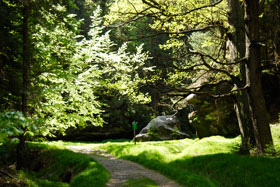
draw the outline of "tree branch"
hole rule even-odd
[[[222,2],[224,0],[220,0],[215,3],[213,3],[206,5],[196,8],[193,9],[185,12],[181,14],[173,14],[170,16],[184,16],[191,13],[195,11],[197,11],[204,8],[214,7],[215,6]]]
[[[160,9],[160,6],[156,1],[152,0],[142,0],[143,3],[148,5],[154,8],[159,9]]]
[[[198,91],[197,91],[193,89],[178,89],[178,87],[175,91],[179,91],[179,93],[171,93],[175,90],[171,90],[173,91],[165,94],[172,96],[183,96],[185,97],[191,94],[204,95],[208,96],[212,98],[220,98],[233,96],[237,93],[236,92],[249,88],[249,85],[246,84],[245,86],[240,88],[234,89],[227,93],[223,94],[212,94],[208,92]],[[220,82],[216,84],[207,84],[213,86],[215,85],[217,86],[217,85],[222,82]],[[204,85],[199,88],[201,88],[206,85]],[[198,89],[198,88],[199,87],[195,88]]]
[[[237,65],[242,62],[248,59],[245,57],[242,58],[234,62],[231,62],[223,63],[219,61],[213,57],[207,54],[205,54],[198,52],[190,52],[191,54],[198,55],[206,57],[210,59],[214,62],[220,65],[227,65],[225,66],[232,65]]]
[[[167,15],[171,17],[175,16],[173,17],[180,16],[184,16],[193,12],[206,8],[213,7],[221,3],[224,0],[219,0],[219,1],[199,7],[193,9],[185,12],[184,13],[176,14],[171,14]],[[162,10],[162,9],[158,3],[156,1],[152,0],[142,0],[143,3],[148,5],[153,8],[160,10]],[[167,16],[164,12],[161,11],[162,14],[166,16]]]
[[[160,32],[152,35],[140,36],[136,38],[127,38],[123,40],[128,41],[132,41],[144,39],[156,37],[163,35],[175,34],[179,35],[180,34],[186,34],[194,32],[204,31],[209,29],[213,27],[214,26],[207,26],[203,28],[193,29],[187,30],[176,32]],[[127,24],[131,22],[125,22],[124,24],[117,25],[120,26],[125,26],[123,25]],[[132,22],[133,20],[130,21]]]
[[[0,169],[0,173],[7,176],[11,178],[15,178],[13,176],[1,170]]]
[[[225,70],[216,68],[209,65],[205,60],[203,55],[200,55],[201,59],[202,60],[204,65],[209,69],[213,71],[219,72],[224,74],[231,78],[233,80],[237,79],[227,71]]]
[[[198,64],[191,66],[186,67],[188,68],[180,68],[173,64],[172,65],[173,68],[182,72],[187,72],[200,70],[202,69],[196,69],[194,68],[199,67],[203,65],[204,64]]]
[[[118,28],[126,25],[132,22],[136,21],[145,17],[147,16],[144,15],[142,16],[137,16],[139,17],[135,16],[135,17],[131,19],[121,23],[117,25],[108,25],[104,27],[106,28]]]

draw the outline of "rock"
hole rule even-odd
[[[159,116],[150,121],[147,126],[142,129],[139,134],[135,137],[136,141],[140,141],[161,140],[170,140],[175,139],[192,138],[193,136],[192,132],[186,127],[182,127],[188,125],[182,125],[179,120],[177,120],[176,116],[168,115],[166,116]]]
[[[190,94],[186,99],[188,104],[193,106],[195,110],[189,113],[188,117],[190,121],[189,121],[192,126],[196,128],[196,135],[200,138],[216,135],[221,135],[227,137],[235,136],[239,134],[239,130],[237,120],[234,109],[232,99],[228,97],[220,98],[212,98],[205,95],[200,95]],[[209,86],[205,86],[200,89],[201,92],[216,94],[220,94],[227,93],[231,90],[231,85],[226,82],[222,82],[214,88]]]

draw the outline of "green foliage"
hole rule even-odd
[[[97,116],[100,112],[99,106],[100,104],[92,93],[92,90],[90,84],[94,85],[94,83],[87,81],[99,76],[93,69],[82,73],[80,66],[75,67],[75,61],[73,61],[73,57],[77,52],[77,45],[76,38],[78,30],[79,22],[77,22],[73,14],[67,15],[66,8],[60,5],[53,5],[51,10],[47,11],[43,9],[40,13],[44,22],[35,26],[35,31],[33,35],[33,38],[37,52],[34,57],[40,64],[39,66],[42,71],[37,79],[33,81],[40,89],[40,98],[36,101],[37,109],[37,115],[45,120],[45,125],[41,127],[41,134],[46,135],[56,131],[63,131],[70,126],[74,126],[78,124],[82,126],[89,122],[93,124],[98,124],[102,123],[102,119]],[[61,15],[64,16],[62,21]],[[88,76],[89,72],[93,74],[89,75]]]
[[[104,28],[101,24],[103,20],[99,17],[100,15],[100,9],[97,10],[92,18],[92,23],[91,28],[88,34],[90,39],[85,39],[80,42],[80,48],[79,55],[82,57],[86,57],[86,61],[89,62],[98,67],[101,72],[103,81],[101,82],[106,85],[107,89],[115,89],[119,91],[122,95],[127,95],[130,100],[134,103],[144,103],[149,101],[149,97],[143,93],[139,92],[137,86],[145,80],[141,79],[139,75],[139,71],[144,72],[151,71],[151,68],[145,67],[145,61],[149,59],[148,53],[143,52],[143,46],[141,45],[135,48],[135,53],[129,53],[127,43],[125,43],[116,50],[112,50],[116,44],[110,40],[109,32],[102,34]]]
[[[20,55],[22,52],[22,36],[21,25],[22,21],[21,10],[22,6],[17,6],[17,1],[12,1],[6,0],[4,1],[0,1],[0,39],[0,76],[0,112],[3,112],[5,110],[20,110],[21,95],[21,81],[22,59]]]
[[[194,29],[207,27],[212,24],[216,24],[223,23],[226,19],[226,10],[225,12],[226,2],[222,1],[215,6],[206,6],[211,5],[212,1],[193,1],[195,0],[188,1],[180,0],[175,2],[172,0],[147,1],[143,2],[136,0],[131,1],[125,0],[121,0],[114,2],[110,8],[110,12],[106,17],[108,23],[121,22],[130,22],[130,20],[137,20],[142,18],[146,15],[147,17],[152,16],[153,18],[153,22],[149,24],[152,29],[163,31],[169,33],[170,39],[165,43],[164,47],[168,49],[172,47],[176,47],[178,48],[184,44],[184,40],[179,39],[184,37],[184,33],[180,34],[178,33]]]
[[[41,179],[24,172],[25,171],[21,171],[20,174],[20,179],[26,183],[24,184],[26,184],[31,187],[54,187],[52,186],[61,187],[68,187],[70,186],[66,183],[55,181],[53,181],[45,179]]]
[[[143,81],[139,76],[138,71],[146,72],[151,70],[144,67],[145,61],[149,58],[147,53],[143,52],[142,46],[137,47],[135,53],[131,53],[127,52],[127,44],[122,45],[119,49],[115,50],[115,44],[110,39],[109,32],[104,32],[104,28],[102,25],[101,11],[98,7],[91,18],[91,28],[88,33],[86,38],[80,35],[77,35],[79,23],[75,18],[75,14],[67,15],[65,7],[58,5],[52,7],[57,14],[54,14],[49,11],[41,10],[41,15],[45,23],[35,27],[36,31],[33,37],[38,54],[35,57],[40,63],[41,72],[38,80],[34,80],[37,86],[41,89],[37,104],[37,115],[46,120],[45,124],[41,129],[42,135],[49,135],[54,132],[60,131],[63,134],[68,127],[74,127],[78,126],[83,127],[90,125],[101,126],[104,122],[102,117],[104,102],[98,97],[103,97],[105,93],[99,93],[112,89],[117,90],[121,95],[125,96],[133,103],[144,103],[149,101],[149,97],[138,91],[137,85]],[[59,15],[60,14],[64,15],[63,21]]]
[[[180,135],[179,130],[177,126],[175,126],[171,134],[172,139],[179,139],[177,138],[181,136]]]
[[[225,41],[225,32],[229,26],[227,22],[227,14],[226,10],[227,6],[227,1],[176,1],[170,0],[144,1],[132,0],[134,1],[123,0],[113,2],[110,7],[110,11],[106,17],[107,24],[113,24],[117,25],[121,23],[128,23],[126,27],[137,29],[133,27],[135,22],[138,24],[147,19],[149,24],[150,28],[160,34],[165,33],[165,39],[156,44],[163,50],[158,50],[154,57],[166,67],[156,69],[155,75],[149,78],[154,82],[158,81],[170,90],[175,90],[180,93],[180,89],[185,95],[191,83],[198,81],[202,76],[207,75],[205,83],[216,83],[223,80],[230,80],[229,74],[238,75],[239,71],[237,66],[226,65],[228,56],[226,50]],[[165,59],[160,56],[163,51],[167,54]],[[147,34],[147,37],[154,35],[157,36],[155,33]],[[166,100],[170,99],[170,95],[168,95]],[[166,90],[157,86],[158,89]]]
[[[21,112],[3,112],[5,113],[0,113],[0,145],[1,143],[8,144],[15,144],[19,142],[19,138],[17,137],[22,136],[31,137],[37,134],[39,132],[38,131],[37,127],[39,123],[39,119],[25,117]]]
[[[157,127],[153,127],[149,128],[149,129],[147,133],[148,135],[152,137],[152,139],[159,139],[160,135],[157,129]]]

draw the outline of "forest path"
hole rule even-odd
[[[106,185],[108,187],[121,187],[124,182],[130,179],[147,178],[149,178],[155,182],[156,182],[159,187],[179,187],[179,185],[175,182],[156,172],[152,170],[147,169],[140,165],[130,161],[119,159],[107,153],[103,150],[91,150],[85,146],[66,146],[69,150],[80,153],[88,154],[88,155],[96,160],[106,168],[110,173],[110,179]]]

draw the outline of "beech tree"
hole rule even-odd
[[[258,154],[264,154],[265,150],[269,146],[273,144],[271,132],[263,94],[262,92],[261,73],[260,49],[259,34],[259,0],[245,0],[244,3],[245,15],[244,19],[245,23],[246,43],[246,62],[245,66],[246,74],[246,82],[248,86],[248,96],[249,106],[251,114],[251,118],[253,123],[255,137],[257,146]]]
[[[0,143],[13,142],[17,144],[17,169],[21,169],[24,159],[23,151],[26,139],[30,134],[34,135],[53,136],[56,132],[64,133],[67,128],[80,126],[84,127],[89,125],[102,126],[104,121],[101,116],[103,103],[96,94],[99,90],[111,88],[117,89],[122,94],[127,96],[134,103],[144,103],[149,101],[149,96],[139,92],[137,85],[143,81],[139,76],[139,72],[145,73],[153,69],[145,65],[146,61],[150,58],[147,52],[143,52],[143,48],[141,45],[137,47],[134,53],[127,51],[127,43],[118,48],[110,39],[109,31],[105,31],[102,25],[101,10],[98,8],[93,15],[91,21],[91,27],[86,38],[82,35],[78,34],[81,21],[77,20],[75,14],[69,14],[67,7],[61,4],[55,3],[47,7],[42,6],[38,9],[28,9],[33,14],[28,14],[24,11],[24,16],[38,15],[38,19],[28,20],[28,16],[22,20],[23,26],[23,53],[21,54],[23,61],[23,68],[21,72],[24,77],[22,82],[23,86],[22,113],[18,112],[6,112],[8,109],[0,116],[1,120],[0,127]],[[25,10],[24,6],[31,6],[27,0],[25,4],[6,4],[9,6],[21,6]],[[8,141],[11,135],[17,138],[15,141]],[[42,119],[35,126],[35,119]]]
[[[134,54],[127,52],[127,45],[125,44],[115,51],[112,50],[115,44],[110,40],[109,32],[103,33],[102,19],[100,16],[101,9],[97,9],[92,18],[91,28],[88,33],[88,38],[85,38],[72,32],[62,23],[51,26],[55,29],[50,33],[51,28],[40,27],[36,34],[38,48],[49,58],[45,59],[44,66],[49,67],[48,71],[42,72],[39,76],[39,82],[37,83],[42,89],[42,97],[37,105],[38,116],[45,120],[42,130],[44,129],[44,134],[49,134],[56,131],[63,133],[69,127],[83,126],[92,125],[99,126],[103,124],[101,102],[95,94],[96,90],[106,86],[108,88],[113,87],[119,90],[121,94],[127,95],[135,102],[144,102],[150,99],[144,95],[137,92],[137,85],[141,80],[136,70],[144,67],[145,61],[149,58],[147,54],[142,51],[142,47],[140,45]],[[55,23],[56,17],[50,17],[48,20]],[[59,55],[58,61],[53,61],[54,57]],[[81,41],[75,41],[75,37]],[[46,37],[48,41],[43,41]],[[60,42],[64,42],[62,46]],[[44,35],[39,34],[44,32]]]
[[[246,50],[245,39],[245,35],[244,12],[244,8],[239,0],[228,0],[228,23],[232,28],[230,32],[228,38],[228,42],[229,58],[233,64],[233,62],[241,60],[245,55]],[[240,152],[248,154],[250,147],[255,146],[255,141],[252,122],[250,115],[248,100],[248,96],[247,91],[244,89],[239,91],[236,94],[234,101],[234,107],[238,121],[242,142],[240,149]],[[234,84],[238,87],[243,87],[246,85],[245,62],[245,60],[239,64],[240,73]]]

